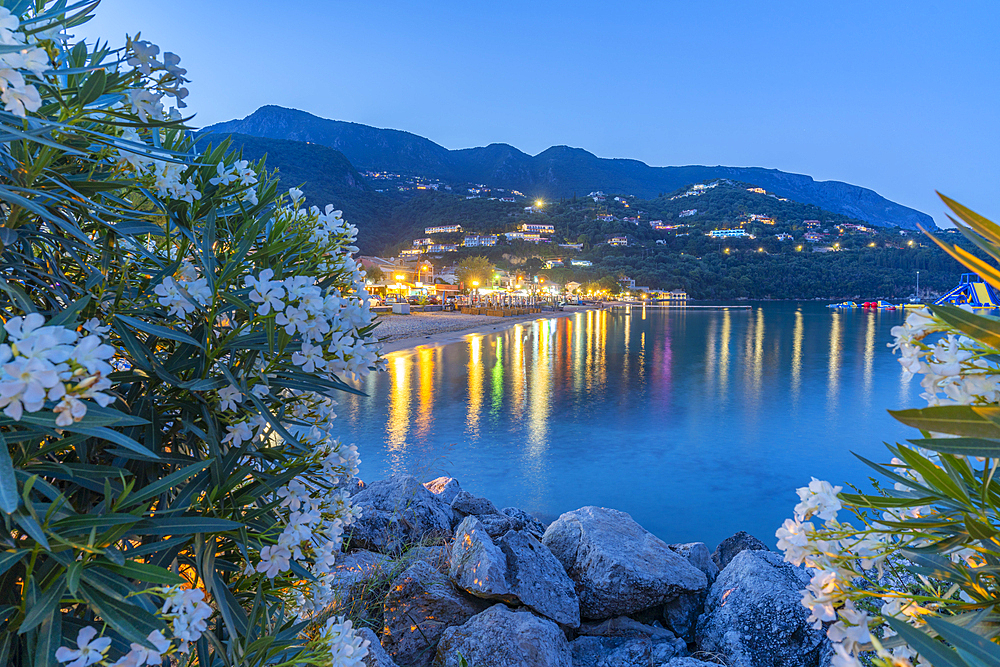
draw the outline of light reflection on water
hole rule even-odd
[[[390,355],[387,373],[368,377],[360,386],[370,397],[343,396],[341,410],[343,438],[360,446],[363,478],[374,479],[403,470],[426,480],[444,474],[457,477],[468,491],[491,498],[499,507],[517,505],[547,520],[589,503],[621,509],[668,542],[700,540],[713,544],[742,528],[771,543],[773,533],[797,501],[793,490],[815,476],[836,482],[864,483],[869,473],[849,452],[883,460],[881,441],[913,436],[886,414],[885,409],[914,405],[917,393],[901,380],[900,368],[886,345],[890,328],[901,321],[903,313],[833,312],[817,304],[768,304],[750,309],[587,311],[560,318],[522,323],[491,335],[475,334],[450,345],[419,348]]]

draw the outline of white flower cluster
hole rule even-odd
[[[113,667],[152,667],[161,665],[165,659],[173,656],[176,652],[189,653],[190,643],[197,641],[207,629],[207,620],[212,614],[212,608],[204,602],[204,593],[198,589],[188,589],[174,586],[152,590],[164,598],[164,603],[158,615],[169,623],[172,631],[172,638],[167,638],[159,631],[153,631],[146,638],[153,648],[149,648],[138,643],[131,643],[129,652],[109,665],[105,656],[111,643],[111,638],[102,637],[95,639],[98,631],[92,627],[84,627],[78,633],[76,650],[61,646],[54,655],[58,661],[70,663],[65,667],[86,667],[97,664]]]
[[[35,112],[41,107],[42,101],[37,88],[25,80],[25,73],[38,76],[51,68],[49,56],[44,49],[37,46],[39,40],[52,38],[48,33],[34,31],[29,35],[23,29],[20,17],[11,13],[7,7],[0,7],[0,44],[4,47],[21,47],[0,54],[0,98],[5,106],[5,110],[23,118],[29,112]]]
[[[278,490],[280,522],[284,527],[275,544],[263,547],[260,552],[260,561],[254,569],[271,578],[290,569],[292,561],[303,561],[318,580],[296,592],[301,616],[322,610],[332,599],[331,572],[341,550],[343,530],[360,516],[360,508],[352,505],[347,491],[335,488],[340,480],[357,474],[360,461],[356,447],[344,445],[315,426],[299,440],[314,447],[308,460],[311,476],[299,476]],[[317,478],[325,480],[326,485],[320,486],[311,480]]]
[[[150,119],[161,121],[168,117],[179,120],[180,114],[176,109],[172,109],[169,115],[164,111],[162,99],[165,95],[174,97],[177,109],[187,107],[184,101],[189,91],[182,85],[190,81],[185,77],[187,70],[179,66],[180,57],[170,52],[164,52],[163,63],[156,59],[160,51],[158,46],[147,41],[129,40],[126,47],[128,53],[127,64],[135,68],[152,83],[152,88],[138,88],[128,91],[133,112],[145,123]]]
[[[274,271],[265,268],[256,279],[251,275],[245,278],[245,285],[250,288],[249,299],[258,305],[256,313],[261,316],[274,315],[276,323],[292,336],[299,334],[302,347],[292,355],[292,362],[307,372],[331,376],[346,375],[350,377],[360,377],[376,364],[378,357],[377,349],[370,341],[358,334],[358,329],[371,324],[372,316],[367,297],[343,296],[335,289],[322,290],[313,276],[294,276],[281,280],[274,280]]]
[[[352,622],[341,617],[329,618],[320,632],[316,642],[322,647],[324,653],[329,653],[330,660],[329,667],[361,667],[365,664],[364,659],[369,653],[368,648],[370,642],[361,638],[352,626]]]
[[[1000,371],[983,357],[992,351],[983,349],[975,340],[949,332],[931,343],[926,339],[931,334],[948,331],[949,326],[931,315],[926,309],[910,312],[903,324],[892,328],[893,342],[888,346],[900,352],[900,362],[908,379],[915,375],[922,375],[921,385],[925,392],[920,395],[932,406],[945,405],[997,403],[1000,399]]]
[[[183,262],[177,271],[174,277],[165,277],[161,283],[154,288],[154,292],[158,297],[157,301],[162,305],[168,308],[170,314],[180,318],[185,318],[199,306],[204,307],[212,303],[212,293],[205,278],[199,277],[197,269],[189,262]]]
[[[84,326],[90,332],[82,337],[77,331],[61,326],[46,326],[43,315],[33,313],[25,316],[11,318],[3,325],[10,342],[0,345],[0,406],[8,417],[19,422],[24,412],[38,412],[44,408],[46,400],[59,402],[53,407],[57,426],[68,426],[83,419],[87,411],[86,399],[91,399],[103,407],[113,402],[115,397],[103,392],[112,386],[106,376],[113,371],[108,361],[115,353],[114,348],[106,344],[101,335],[109,329],[101,326],[95,318]]]
[[[871,530],[857,531],[850,524],[837,522],[837,515],[842,507],[838,494],[842,488],[813,478],[809,485],[797,490],[800,500],[793,519],[787,519],[776,533],[778,548],[784,552],[784,559],[795,565],[805,565],[811,573],[811,580],[802,594],[802,603],[810,612],[809,620],[817,628],[828,622],[827,634],[835,650],[831,667],[860,667],[859,648],[873,641],[871,628],[880,626],[879,619],[856,607],[851,597],[855,581],[874,568],[881,579],[890,554],[901,546],[899,539],[891,536],[891,531],[876,524]],[[905,620],[915,625],[922,624],[921,617],[929,610],[902,596],[883,600],[879,616]],[[895,665],[908,666],[916,654],[906,646],[896,647],[889,652],[876,646],[879,656]],[[895,522],[904,520],[908,517],[899,511],[883,513],[883,520]],[[895,632],[887,625],[882,625],[882,639],[894,636]],[[819,531],[808,519],[814,517],[826,522]],[[899,469],[900,473],[916,479],[907,469]]]
[[[225,188],[235,183],[237,189],[242,191],[242,201],[255,205],[258,204],[257,188],[258,178],[256,171],[250,167],[248,160],[238,160],[227,166],[224,162],[219,162],[217,166],[217,175],[209,180],[210,184]]]
[[[190,204],[202,198],[202,194],[195,186],[191,179],[183,180],[184,172],[189,168],[186,164],[170,160],[158,159],[156,155],[164,156],[156,150],[147,146],[140,135],[132,128],[125,128],[116,143],[119,162],[123,165],[135,170],[142,176],[150,177],[153,187],[159,196],[179,201],[183,201]]]

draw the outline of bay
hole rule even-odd
[[[400,471],[426,480],[443,475],[458,478],[465,489],[503,506],[518,506],[547,521],[586,504],[623,509],[644,527],[668,542],[703,541],[712,546],[738,530],[746,530],[773,546],[774,532],[798,501],[794,490],[815,478],[867,487],[870,471],[851,452],[879,461],[889,459],[882,441],[901,441],[916,434],[891,418],[885,410],[923,405],[917,381],[906,382],[888,344],[891,327],[902,322],[905,312],[833,311],[817,303],[768,302],[741,308],[691,309],[638,309],[580,312],[566,317],[522,323],[492,334],[472,334],[453,344],[420,347],[388,355],[388,372],[372,375],[358,386],[369,396],[342,395],[338,411],[343,440],[359,445],[362,479],[378,479]]]

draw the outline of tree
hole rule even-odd
[[[384,274],[380,268],[376,266],[372,266],[366,269],[367,278],[374,284],[378,284],[385,278]]]
[[[456,276],[460,283],[464,284],[465,288],[470,289],[476,281],[480,287],[491,286],[495,267],[487,258],[480,256],[475,256],[464,259],[458,266],[456,270]]]
[[[0,521],[0,663],[17,667],[126,664],[221,665],[329,664],[340,655],[364,658],[363,638],[324,611],[336,596],[330,567],[357,512],[337,483],[356,474],[357,452],[334,438],[331,392],[356,391],[342,378],[364,376],[379,365],[364,282],[353,253],[357,230],[331,209],[305,208],[300,190],[281,193],[262,163],[245,162],[227,141],[198,150],[178,108],[163,108],[187,95],[177,56],[137,39],[117,50],[71,42],[65,32],[88,20],[96,4],[36,1],[5,3],[3,109],[0,113],[0,253],[3,325],[0,329]]]

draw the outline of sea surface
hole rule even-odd
[[[711,547],[738,530],[746,530],[773,546],[774,532],[798,502],[794,491],[812,478],[866,486],[870,471],[851,452],[879,461],[889,460],[882,441],[900,441],[917,434],[895,421],[885,410],[923,405],[917,381],[906,382],[889,347],[890,329],[904,319],[904,312],[833,311],[817,303],[761,303],[742,308],[688,309],[640,309],[579,312],[567,317],[522,323],[496,333],[467,335],[462,342],[390,353],[387,372],[370,376],[358,385],[368,396],[341,395],[338,412],[342,439],[360,447],[362,479],[376,480],[395,472],[409,472],[424,481],[443,475],[457,478],[465,490],[491,499],[498,507],[519,506],[547,522],[581,506],[596,505],[621,509],[666,542],[704,541]]]

